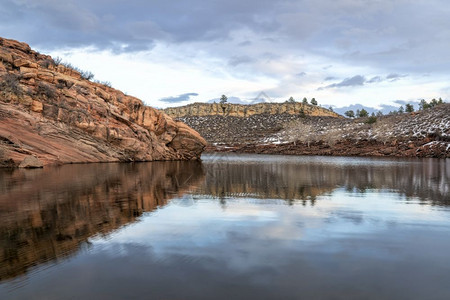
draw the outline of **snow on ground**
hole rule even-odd
[[[406,113],[397,115],[384,116],[377,119],[377,123],[369,124],[360,121],[364,119],[353,120],[349,119],[323,118],[316,119],[312,118],[308,118],[291,123],[282,130],[264,139],[264,141],[275,143],[286,143],[298,140],[303,141],[323,141],[332,143],[338,140],[347,139],[374,139],[379,141],[386,142],[396,139],[405,140],[414,140],[429,137],[438,141],[442,141],[446,146],[450,140],[450,104],[445,104],[434,108],[411,114]]]

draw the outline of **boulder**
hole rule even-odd
[[[15,67],[24,67],[36,69],[38,68],[38,64],[30,61],[26,59],[22,58],[19,58],[15,60],[14,59],[13,63]]]
[[[31,49],[29,45],[25,43],[19,42],[15,40],[6,39],[0,38],[3,42],[3,46],[6,48],[8,48],[13,49],[22,54],[22,53],[26,53],[27,54],[31,52]]]
[[[43,163],[36,157],[31,155],[28,156],[27,155],[19,165],[19,168],[41,168],[43,167]]]
[[[31,106],[31,110],[35,112],[41,113],[43,110],[43,104],[41,102],[34,100],[33,99]]]
[[[13,59],[12,55],[8,52],[2,51],[0,51],[0,61],[12,64],[14,60]]]
[[[38,74],[37,75],[38,79],[40,79],[40,80],[52,83],[53,82],[54,74],[52,72],[43,70],[39,70]]]
[[[37,76],[38,70],[34,68],[31,68],[23,66],[21,67],[20,68],[20,72],[22,76],[22,78],[27,79],[36,78]]]
[[[200,135],[182,122],[177,122],[178,127],[178,131],[177,133],[170,143],[169,146],[174,149],[181,153],[186,157],[190,159],[195,159],[199,157],[203,151],[207,143]]]

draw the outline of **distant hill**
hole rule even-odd
[[[262,91],[253,99],[251,99],[245,100],[238,97],[233,97],[235,96],[228,97],[227,102],[227,103],[238,104],[248,105],[260,103],[270,103],[274,102],[266,93]],[[211,104],[220,102],[220,98],[215,98],[205,102]]]
[[[381,107],[377,108],[373,107],[365,106],[361,104],[352,104],[347,106],[341,107],[333,107],[334,111],[341,115],[344,115],[346,111],[352,110],[356,113],[357,110],[360,110],[365,109],[370,115],[373,111],[375,114],[380,111],[384,114],[388,114],[389,112],[398,111],[400,107],[401,106],[405,107],[405,104],[409,103],[413,105],[416,111],[417,110],[419,109],[418,101],[415,101],[409,102],[401,100],[396,100],[398,101],[394,101],[397,105],[383,104],[379,106]]]

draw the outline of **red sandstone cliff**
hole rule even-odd
[[[0,38],[0,166],[18,166],[28,155],[36,156],[43,164],[96,162],[198,159],[206,144],[205,140],[195,131],[180,121],[176,121],[162,112],[144,105],[142,101],[107,86],[84,79],[80,72],[57,63],[49,56],[40,54],[34,51],[26,44],[11,40]]]

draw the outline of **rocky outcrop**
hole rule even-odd
[[[32,50],[27,44],[0,38],[0,166],[19,165],[25,157],[32,155],[39,159],[44,165],[54,164],[94,162],[171,160],[198,159],[206,144],[205,140],[196,132],[180,121],[176,121],[162,112],[144,105],[142,101],[105,85],[86,80],[84,74],[70,67],[55,63],[50,56],[40,54]]]
[[[219,103],[196,103],[178,107],[168,108],[164,110],[165,113],[174,118],[191,117],[214,116],[247,117],[263,114],[276,115],[284,114],[308,116],[318,116],[341,117],[341,116],[334,112],[321,107],[297,102],[287,102],[283,103],[260,103],[251,105],[247,105],[226,103],[223,104]]]
[[[37,158],[31,155],[28,155],[30,156],[25,157],[21,163],[20,162],[19,168],[42,168],[43,166],[42,162]]]

